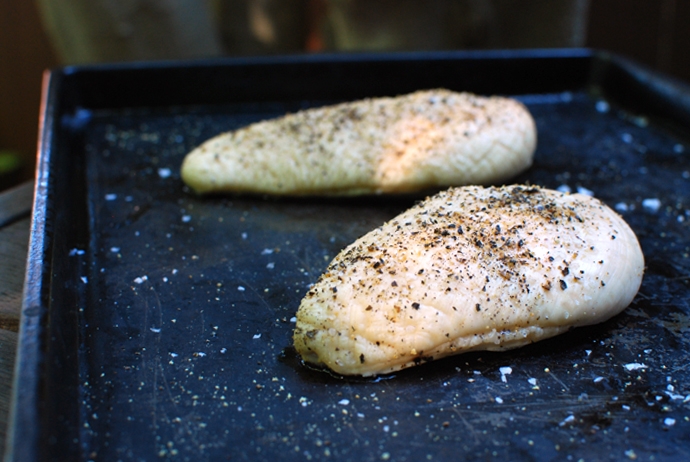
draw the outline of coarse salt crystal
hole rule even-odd
[[[558,186],[557,191],[564,193],[569,193],[571,192],[571,188],[567,185],[565,184],[561,184],[563,185]]]
[[[664,393],[669,396],[670,399],[673,400],[684,400],[686,397],[683,395],[678,394],[671,391],[665,391]]]
[[[161,328],[156,328],[152,327],[151,326],[150,331],[155,333],[159,333],[161,332]]]
[[[661,201],[657,198],[647,198],[642,201],[642,205],[644,209],[653,212],[655,212],[659,210],[661,206]]]
[[[564,419],[559,425],[560,426],[565,426],[565,425],[574,421],[575,421],[575,417],[574,415],[570,415]]]
[[[578,186],[577,189],[577,193],[588,196],[592,197],[594,196],[594,192],[593,191],[581,186]]]
[[[241,286],[239,286],[238,285],[237,290],[242,292],[246,290],[245,287]]]
[[[676,421],[674,418],[672,418],[668,417],[664,419],[664,425],[669,426],[669,427],[675,425]]]
[[[163,178],[167,178],[171,176],[172,172],[170,168],[160,168],[159,167],[158,172],[159,177]]]
[[[603,100],[597,101],[597,102],[595,106],[596,110],[601,113],[606,113],[610,110],[610,106],[608,102]]]
[[[501,374],[501,378],[502,382],[507,382],[506,376],[511,374],[512,372],[512,368],[507,366],[503,367],[500,367],[499,370]]]
[[[105,196],[105,200],[108,201],[112,201],[117,199],[117,195],[115,194],[106,194]]]
[[[648,367],[647,365],[640,363],[628,363],[630,364],[625,364],[624,367],[629,371],[644,369]]]
[[[183,215],[181,219],[184,223],[190,222],[192,218],[190,215]]]
[[[495,397],[495,401],[499,404],[502,404],[504,402],[502,398],[500,397]]]
[[[259,339],[261,337],[261,333],[257,334],[255,334],[253,335],[253,339]]]
[[[623,202],[620,202],[614,205],[615,210],[619,212],[627,212],[629,209],[629,205]]]
[[[135,278],[134,281],[137,284],[141,284],[145,282],[148,278],[145,274],[144,276]]]
[[[343,399],[339,401],[338,404],[343,405],[347,405],[351,402],[347,399]]]
[[[261,253],[261,255],[268,255],[273,254],[274,250],[273,249],[265,248],[264,248]]]

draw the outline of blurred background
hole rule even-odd
[[[690,1],[686,0],[59,0],[0,0],[0,191],[32,178],[34,173],[42,74],[45,69],[72,64],[151,60],[196,59],[212,57],[354,51],[541,48],[586,47],[609,50],[634,59],[658,71],[690,82]]]

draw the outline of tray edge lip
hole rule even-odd
[[[51,72],[59,72],[68,77],[85,72],[112,72],[151,69],[222,67],[240,67],[279,64],[349,63],[361,63],[383,61],[424,61],[510,59],[574,59],[591,58],[601,54],[599,50],[583,47],[577,48],[542,48],[467,50],[403,51],[341,52],[309,53],[300,53],[281,55],[230,56],[181,60],[170,60],[111,62],[88,64],[68,65],[54,68]]]
[[[50,181],[49,176],[54,120],[54,107],[57,103],[56,93],[59,77],[58,73],[48,70],[43,73],[42,82],[42,95],[39,110],[39,132],[37,148],[37,160],[33,190],[33,200],[28,249],[21,305],[18,341],[12,383],[12,389],[5,446],[4,461],[23,460],[37,460],[39,444],[39,430],[35,424],[40,420],[39,388],[41,379],[40,356],[44,347],[44,329],[43,320],[48,309],[43,300],[46,272],[45,259],[50,239],[46,225]]]

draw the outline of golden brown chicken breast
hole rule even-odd
[[[531,166],[536,143],[535,123],[526,108],[516,100],[499,97],[484,97],[445,90],[429,90],[396,97],[376,98],[306,110],[275,119],[263,121],[210,139],[187,155],[183,163],[181,173],[184,182],[198,193],[241,192],[283,195],[345,195],[412,192],[440,186],[495,183],[514,176]]]
[[[293,343],[305,362],[326,366],[337,373],[368,376],[389,373],[422,362],[472,350],[502,350],[519,347],[566,331],[574,327],[599,323],[619,313],[631,303],[641,284],[645,260],[635,234],[619,215],[595,198],[526,186],[512,186],[501,188],[455,187],[427,199],[352,243],[338,255],[299,305]]]

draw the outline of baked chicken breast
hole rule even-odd
[[[575,327],[601,323],[627,308],[640,288],[645,262],[636,235],[620,216],[594,197],[518,185],[501,188],[466,187],[449,189],[423,201],[359,239],[339,253],[300,303],[294,334],[294,346],[305,362],[326,367],[339,374],[369,376],[388,373],[431,360],[473,350],[507,350],[551,337]]]
[[[536,145],[536,127],[528,110],[516,100],[500,97],[484,97],[440,89],[417,92],[397,97],[373,98],[307,110],[252,124],[234,131],[221,134],[205,142],[186,156],[181,167],[182,180],[197,193],[253,193],[277,195],[346,195],[414,192],[434,187],[471,184],[486,184],[503,181],[520,173],[531,165]]]

